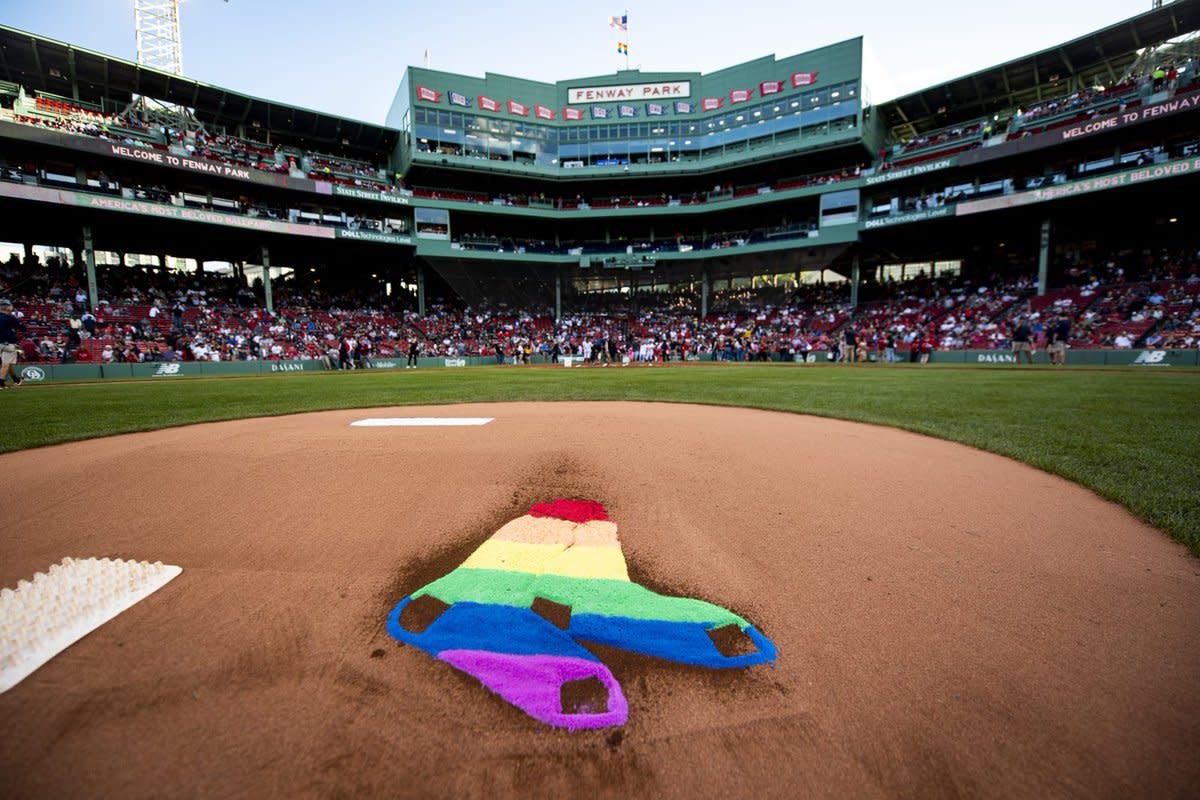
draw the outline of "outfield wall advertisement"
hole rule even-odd
[[[168,362],[129,364],[84,364],[22,363],[17,366],[18,373],[31,385],[46,382],[66,382],[116,379],[167,380],[190,377],[228,377],[242,375],[327,372],[322,362],[315,360],[290,360],[292,361]],[[1155,368],[1200,366],[1200,350],[1145,349],[1141,350],[1068,350],[1068,363],[1079,365],[1108,366],[1126,366]],[[934,351],[930,360],[934,364],[1014,365],[1013,352],[1005,350],[963,350],[959,351]],[[497,365],[494,357],[459,357],[455,358],[418,358],[418,368],[456,368]],[[404,358],[380,358],[374,360],[374,369],[394,370],[407,366]],[[828,353],[814,350],[802,363],[824,364],[828,362]],[[1035,355],[1035,364],[1048,366],[1044,352]],[[908,352],[898,353],[901,363],[908,363]]]
[[[1068,364],[1095,366],[1177,367],[1192,367],[1200,365],[1200,350],[1160,349],[1091,349],[1087,350],[1067,350],[1067,360]],[[1015,365],[1014,353],[1006,350],[963,350],[959,351],[936,351],[931,354],[931,363],[1000,364]],[[1034,353],[1035,364],[1048,365],[1046,353]]]

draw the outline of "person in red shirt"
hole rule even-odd
[[[932,337],[928,334],[924,334],[920,343],[920,364],[928,363],[934,344]]]

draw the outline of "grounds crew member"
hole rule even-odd
[[[11,372],[14,387],[22,384],[22,378],[16,373],[16,364],[19,352],[20,334],[25,333],[25,326],[18,318],[13,315],[13,304],[8,299],[0,299],[0,389],[7,389],[6,380]]]

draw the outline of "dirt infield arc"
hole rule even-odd
[[[0,456],[7,483],[0,540],[0,585],[10,586],[68,555],[159,560],[185,568],[169,585],[77,643],[0,698],[0,782],[12,796],[195,796],[372,795],[439,797],[541,793],[664,796],[1184,796],[1200,788],[1200,562],[1164,535],[1074,484],[997,456],[901,431],[775,412],[633,403],[519,403],[331,412],[213,424],[97,440]],[[662,593],[701,598],[750,617],[779,648],[777,665],[716,672],[595,648],[631,698],[629,722],[621,728],[571,732],[542,727],[461,673],[386,635],[387,612],[405,595],[454,568],[498,527],[536,502],[559,497],[592,498],[617,517],[631,579]],[[386,416],[487,416],[493,423],[469,428],[351,428],[354,419]]]

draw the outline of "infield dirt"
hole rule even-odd
[[[465,796],[546,794],[620,796],[1195,796],[1200,787],[1200,562],[1164,535],[1074,484],[998,456],[896,430],[774,412],[660,404],[521,403],[342,411],[212,424],[97,440],[0,456],[5,482],[0,541],[0,586],[11,586],[69,555],[159,560],[184,567],[182,576],[63,652],[0,699],[0,785],[8,796]],[[469,677],[386,635],[386,615],[403,596],[453,569],[500,526],[537,502],[561,497],[599,500],[616,521],[632,579],[660,592],[706,599],[749,619],[779,647],[777,665],[725,671],[690,668],[594,646],[624,688],[630,711],[624,727],[575,733],[540,726]],[[492,416],[495,422],[476,428],[351,428],[351,420],[380,416]]]

